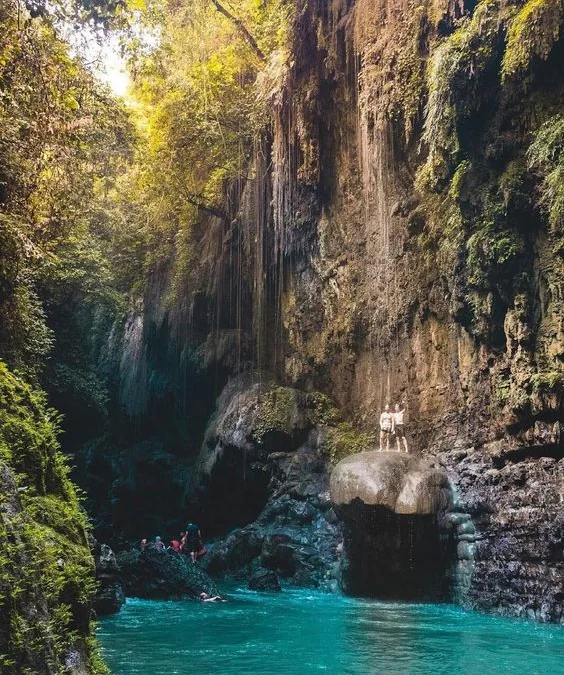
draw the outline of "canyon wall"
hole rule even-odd
[[[246,179],[240,182],[226,218],[204,216],[193,232],[200,260],[183,292],[165,308],[167,272],[156,274],[152,289],[113,336],[113,354],[119,354],[122,401],[138,417],[171,395],[182,420],[206,416],[201,396],[185,394],[186,382],[198,382],[211,415],[213,399],[230,374],[252,368],[271,372],[286,386],[329,394],[360,430],[375,433],[380,410],[386,402],[406,401],[410,452],[438,457],[458,493],[459,509],[473,516],[478,531],[472,542],[473,576],[470,589],[460,600],[470,605],[555,621],[562,621],[563,575],[563,454],[562,445],[564,352],[562,196],[558,191],[564,121],[562,3],[554,0],[415,3],[404,0],[302,0],[297,7],[290,64],[264,74],[272,120],[260,138]],[[195,426],[182,445],[187,471],[197,454],[202,430]]]

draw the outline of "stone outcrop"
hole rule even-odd
[[[432,466],[430,462],[405,454],[373,451],[356,454],[342,460],[332,472],[330,488],[332,501],[339,506],[350,505],[355,499],[367,506],[382,506],[399,515],[433,515],[448,509],[452,500],[447,476],[445,472]]]
[[[449,512],[453,504],[452,494],[446,473],[427,461],[406,454],[370,451],[344,458],[334,469],[331,478],[331,497],[343,522],[344,538],[344,553],[341,568],[341,582],[344,589],[349,593],[396,599],[443,600],[450,597],[449,580],[457,561],[457,533],[450,528]]]
[[[334,582],[340,531],[329,496],[329,457],[323,444],[324,431],[317,423],[317,413],[305,394],[294,389],[280,387],[265,379],[254,381],[248,377],[231,382],[219,399],[217,412],[208,431],[200,456],[199,469],[193,491],[200,501],[193,506],[232,526],[243,520],[247,524],[232,531],[212,546],[202,565],[213,575],[231,575],[245,579],[263,569],[274,571],[287,583],[310,586],[330,586]]]
[[[211,596],[220,595],[216,585],[206,572],[202,570],[198,563],[194,564],[186,556],[176,553],[149,548],[144,551],[133,550],[120,553],[117,558],[121,571],[122,584],[126,595],[136,597],[151,599],[176,599],[189,598],[196,599],[203,591]]]
[[[564,467],[562,459],[546,454],[522,452],[504,453],[491,448],[445,452],[438,456],[448,473],[466,514],[458,523],[458,555],[469,562],[457,571],[462,577],[454,598],[467,606],[503,615],[524,617],[541,621],[564,623],[564,509]]]
[[[98,588],[94,600],[93,606],[95,611],[98,616],[110,615],[119,612],[125,601],[125,596],[121,582],[120,569],[113,551],[107,544],[100,544],[96,541],[93,552],[96,568],[96,577],[98,584]]]

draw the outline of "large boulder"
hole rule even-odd
[[[207,430],[190,487],[191,509],[198,515],[200,524],[206,532],[213,535],[246,525],[258,517],[269,498],[269,485],[281,461],[303,444],[312,426],[311,411],[308,407],[306,394],[294,389],[277,385],[266,376],[255,374],[242,375],[233,379],[225,388],[218,399],[217,410]]]
[[[194,564],[185,556],[175,553],[149,548],[142,552],[135,550],[121,553],[116,557],[121,568],[122,581],[126,594],[130,596],[152,599],[165,599],[196,598],[203,592],[213,595],[220,595],[219,591],[216,585],[198,563]]]
[[[331,476],[330,485],[331,497],[343,525],[344,551],[341,566],[341,585],[348,593],[395,599],[442,600],[449,598],[449,580],[456,555],[456,536],[447,518],[453,499],[446,473],[434,467],[432,463],[406,454],[369,451],[347,457],[336,466]]]
[[[424,515],[435,514],[446,509],[450,503],[452,498],[447,475],[444,471],[434,468],[430,463],[408,454],[372,451],[368,451],[349,456],[341,461],[332,472],[330,484],[331,498],[337,506],[349,505],[356,499],[368,506],[384,506],[395,514]]]

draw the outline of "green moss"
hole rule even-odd
[[[498,231],[492,221],[483,223],[482,227],[470,236],[467,243],[468,280],[474,286],[486,290],[489,284],[489,275],[497,270],[498,274],[500,267],[512,261],[523,252],[523,240],[517,233],[507,230]]]
[[[542,182],[542,204],[548,212],[550,224],[556,229],[564,220],[564,114],[555,114],[539,127],[528,150],[528,158],[530,167],[540,174]]]
[[[53,672],[65,672],[64,663],[67,652],[73,648],[85,653],[91,673],[96,674],[107,672],[97,653],[90,622],[91,603],[95,588],[94,564],[88,547],[87,536],[88,524],[75,489],[68,476],[69,470],[57,442],[59,416],[46,406],[44,394],[30,387],[0,363],[0,477],[3,482],[0,497],[0,625],[6,627],[6,639],[0,659],[3,673],[7,675],[35,673],[37,664],[48,664]]]
[[[327,395],[320,392],[313,392],[307,395],[307,403],[308,407],[311,411],[312,424],[329,425],[336,425],[342,421],[342,415],[340,411],[336,406],[333,400]]]
[[[475,82],[488,67],[495,56],[495,45],[504,14],[496,1],[483,0],[478,5],[472,17],[463,19],[459,23],[457,30],[436,48],[428,64],[426,80],[428,92],[423,137],[428,149],[427,159],[419,169],[417,179],[418,186],[437,191],[452,174],[460,159],[460,145],[457,126],[469,116],[476,102],[474,90]]]
[[[296,392],[290,388],[282,387],[274,387],[267,392],[262,398],[260,402],[256,423],[253,431],[253,435],[256,441],[260,443],[268,432],[272,432],[291,433],[293,419],[296,407]]]
[[[457,201],[460,199],[462,187],[464,183],[464,179],[471,168],[471,163],[467,160],[460,162],[455,171],[450,183],[449,192],[449,196],[452,200]]]
[[[374,435],[360,431],[354,428],[352,424],[348,421],[344,421],[328,429],[328,433],[323,448],[330,458],[332,463],[336,464],[345,457],[370,449],[374,446],[376,439]]]
[[[564,383],[564,373],[560,371],[550,371],[546,372],[538,372],[531,376],[530,381],[533,393],[554,393],[562,390]]]
[[[561,27],[564,17],[564,6],[561,0],[530,0],[519,10],[510,23],[507,35],[507,44],[502,65],[502,78],[504,82],[509,78],[517,75],[522,76],[529,68],[533,58],[547,59],[555,43],[559,38]]]

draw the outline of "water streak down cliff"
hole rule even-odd
[[[144,354],[148,364],[129,364],[135,373],[144,372],[147,401],[157,373],[173,382],[184,377],[195,359],[221,380],[229,373],[251,367],[266,368],[292,387],[329,392],[360,426],[373,431],[379,409],[387,401],[404,399],[408,405],[410,442],[415,451],[441,456],[465,508],[474,515],[478,530],[474,584],[466,601],[475,605],[562,621],[563,568],[562,543],[564,380],[564,243],[561,216],[547,213],[546,174],[551,167],[535,165],[533,149],[548,128],[556,128],[564,102],[562,4],[553,0],[510,3],[500,0],[419,3],[408,0],[300,0],[295,19],[291,65],[287,65],[271,98],[271,123],[258,140],[247,180],[239,184],[226,218],[204,219],[193,235],[202,255],[192,280],[172,310],[158,309],[160,292],[145,300],[143,335],[156,335],[169,357],[164,364],[127,342],[135,324],[126,326],[122,354]]]

